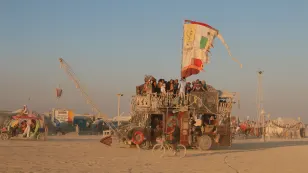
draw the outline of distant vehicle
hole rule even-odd
[[[8,140],[14,138],[25,138],[27,137],[22,134],[25,134],[26,124],[29,119],[32,122],[30,132],[30,137],[31,139],[44,140],[46,139],[45,127],[43,122],[41,118],[38,116],[23,116],[15,115],[17,116],[12,116],[9,120],[4,123],[2,129],[1,127],[1,132],[0,136],[1,140]]]

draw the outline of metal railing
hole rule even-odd
[[[233,103],[231,98],[230,101],[220,101],[218,97],[218,94],[206,95],[206,93],[207,92],[203,92],[205,95],[201,96],[197,95],[201,93],[200,92],[196,93],[187,94],[182,97],[178,94],[169,93],[165,94],[151,94],[137,95],[133,96],[133,97],[131,105],[132,105],[132,109],[144,109],[153,110],[161,108],[177,108],[185,106],[190,107],[201,108],[208,109],[209,114],[210,113],[217,113],[221,112],[224,113],[231,112]],[[214,97],[211,101],[208,97]],[[210,105],[215,107],[210,108]],[[212,93],[214,92],[210,92],[208,93]]]

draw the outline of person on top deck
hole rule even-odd
[[[195,91],[196,93],[196,91],[200,92],[201,91],[205,91],[205,90],[200,80],[198,79],[194,82],[193,87],[193,91]]]
[[[172,96],[174,91],[174,81],[171,79],[169,82],[169,88],[167,88],[167,91],[170,96]]]
[[[156,81],[153,81],[152,87],[153,93],[160,94],[160,89]]]
[[[161,95],[165,96],[166,94],[166,84],[164,83],[162,83],[161,90]]]
[[[143,89],[145,94],[147,95],[148,94],[152,94],[152,78],[149,78],[149,79],[145,81],[144,88]]]
[[[179,84],[178,79],[175,79],[174,82],[174,90],[173,94],[175,95],[179,94],[178,93],[179,86],[178,88]]]
[[[182,99],[185,95],[186,83],[185,77],[183,77],[180,81],[180,82],[178,86],[180,96]]]
[[[204,91],[208,91],[206,82],[204,81],[206,80],[202,80],[201,83],[203,87]]]
[[[190,94],[190,93],[192,89],[191,84],[192,83],[188,82],[186,84],[185,90],[185,94]]]
[[[178,87],[180,99],[179,102],[180,100],[180,105],[181,103],[184,104],[184,101],[186,89],[186,81],[184,76],[180,81],[180,84],[179,82]]]

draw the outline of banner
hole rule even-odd
[[[214,47],[213,42],[216,37],[221,41],[227,50],[229,55],[235,62],[239,63],[241,69],[243,65],[236,59],[232,57],[229,47],[226,43],[221,34],[219,34],[218,30],[205,23],[198,22],[187,20],[185,20],[183,31],[183,40],[182,55],[181,72],[181,76],[186,78],[192,75],[198,74],[201,71],[203,71],[203,64],[207,64],[210,63],[209,54],[210,56],[210,49]]]
[[[184,24],[183,38],[182,59],[182,72],[181,76],[185,78],[198,73],[203,70],[203,64],[205,63],[209,63],[209,51],[213,46],[213,41],[218,34],[218,30],[217,30],[210,26],[206,24],[198,22],[190,21],[186,20]]]

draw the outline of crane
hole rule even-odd
[[[64,70],[69,77],[74,83],[77,89],[79,89],[79,90],[86,101],[92,108],[94,110],[98,113],[98,118],[102,118],[102,119],[114,133],[119,135],[123,138],[123,134],[118,131],[112,123],[110,123],[107,121],[108,117],[107,115],[102,113],[98,108],[98,106],[94,103],[90,97],[85,91],[80,84],[80,82],[76,75],[72,69],[69,65],[63,58],[59,58],[60,64],[60,68],[64,69]],[[125,140],[126,138],[126,136],[124,136]]]

